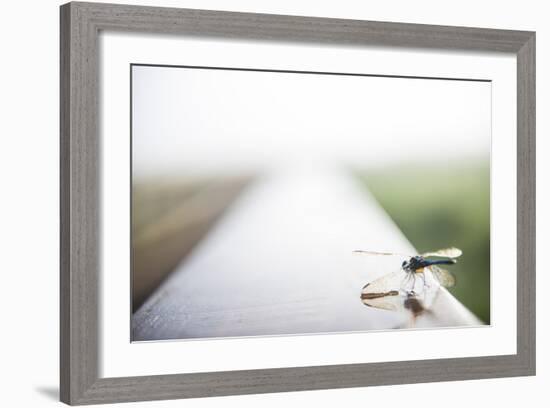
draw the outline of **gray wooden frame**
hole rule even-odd
[[[86,3],[69,3],[61,7],[61,48],[60,167],[61,237],[60,376],[61,400],[69,404],[85,404],[322,389],[531,375],[535,374],[535,32],[394,23],[181,9]],[[517,354],[503,356],[324,366],[117,378],[99,378],[98,363],[99,190],[98,79],[98,34],[100,30],[110,30],[277,41],[343,44],[360,47],[368,45],[471,50],[514,53],[517,58],[517,275]]]

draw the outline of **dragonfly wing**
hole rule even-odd
[[[363,287],[361,294],[361,299],[364,304],[371,307],[393,311],[404,311],[404,298],[402,289],[408,277],[407,273],[401,269],[397,271],[383,276],[369,283]]]
[[[358,250],[354,250],[353,253],[371,255],[391,256],[393,256],[412,257],[412,255],[403,254],[399,253],[387,252],[374,251]]]
[[[371,307],[390,311],[410,313],[415,317],[428,310],[440,286],[436,284],[429,286],[425,286],[425,281],[420,274],[412,274],[401,269],[395,272],[385,275],[369,283],[362,288],[361,299],[364,304]],[[439,270],[432,274],[432,279],[444,279],[447,271]],[[434,276],[441,271],[437,278]]]
[[[404,280],[408,279],[407,278],[407,274],[401,269],[397,271],[383,276],[365,285],[362,290],[362,295],[369,295],[381,294],[393,291],[398,291],[402,288]]]
[[[456,279],[454,275],[449,271],[441,268],[435,265],[429,267],[435,279],[440,283],[441,286],[446,287],[453,287],[456,283]]]
[[[430,256],[439,257],[456,258],[461,256],[462,255],[462,251],[460,249],[453,247],[450,248],[440,249],[439,250],[422,254],[423,257],[428,257]]]
[[[391,311],[398,311],[403,310],[404,306],[403,305],[403,297],[398,295],[388,294],[388,295],[380,297],[369,299],[362,298],[362,302],[367,306],[380,309]]]

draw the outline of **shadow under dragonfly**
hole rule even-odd
[[[418,294],[414,292],[402,293],[396,290],[392,290],[383,293],[365,292],[361,293],[361,300],[366,306],[391,311],[406,313],[409,317],[407,327],[414,327],[418,317],[432,313],[425,305],[426,294]]]

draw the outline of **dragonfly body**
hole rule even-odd
[[[408,261],[403,261],[402,265],[402,269],[407,272],[414,273],[424,273],[424,268],[435,265],[451,265],[457,262],[455,259],[444,259],[432,260],[426,259],[420,255],[411,257]]]

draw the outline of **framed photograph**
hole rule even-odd
[[[260,393],[531,375],[535,375],[535,32],[88,3],[69,3],[61,7],[61,398],[70,405]]]

